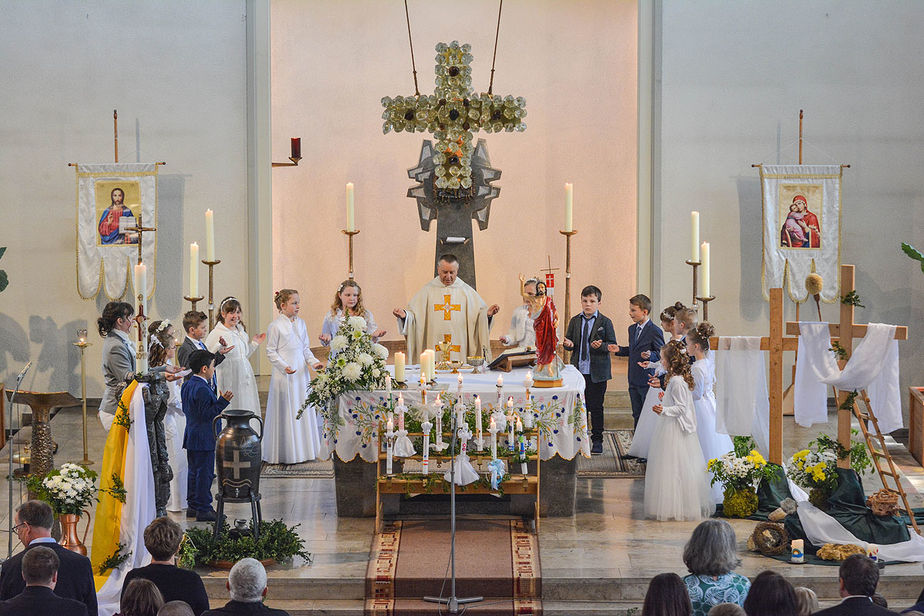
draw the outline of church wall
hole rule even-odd
[[[857,266],[857,289],[866,308],[857,310],[857,320],[909,324],[910,341],[901,343],[901,386],[924,383],[921,321],[924,316],[924,273],[900,252],[900,241],[924,245],[924,181],[919,170],[924,166],[924,119],[920,102],[924,96],[924,66],[915,60],[921,50],[919,33],[924,23],[924,4],[901,1],[884,6],[859,0],[808,3],[788,0],[780,2],[662,2],[661,132],[655,141],[661,156],[657,174],[661,196],[655,210],[655,224],[662,237],[656,298],[659,307],[678,299],[690,302],[689,233],[689,210],[701,211],[701,238],[712,243],[712,292],[717,298],[709,308],[719,334],[767,335],[769,310],[761,295],[761,204],[758,174],[750,163],[791,163],[797,161],[798,111],[805,109],[805,163],[850,163],[843,180],[841,260]],[[838,320],[837,305],[824,305],[824,318]],[[793,304],[787,301],[788,318],[794,318]],[[815,313],[812,301],[802,315]]]
[[[77,295],[75,273],[75,173],[66,163],[113,161],[112,109],[119,110],[119,158],[121,162],[166,161],[159,178],[157,284],[149,312],[175,321],[190,306],[180,298],[187,293],[188,244],[196,240],[204,247],[204,209],[215,210],[217,246],[216,294],[247,293],[245,13],[243,1],[218,0],[139,2],[2,0],[0,6],[0,88],[3,92],[3,112],[0,116],[0,196],[1,245],[9,247],[0,264],[10,277],[10,285],[0,296],[0,380],[11,386],[19,369],[31,358],[36,362],[22,387],[36,391],[67,390],[80,396],[79,354],[72,345],[79,327],[89,328],[92,345],[87,351],[88,396],[101,396],[100,356],[101,342],[94,323],[107,299],[83,300]],[[206,290],[207,275],[204,266],[200,269],[200,289]]]
[[[274,0],[272,4],[273,112],[274,160],[285,160],[290,137],[301,136],[303,159],[298,167],[273,170],[274,242],[274,288],[293,287],[302,291],[302,315],[315,338],[338,285],[347,275],[344,184],[354,182],[356,195],[355,271],[367,304],[391,339],[398,339],[392,308],[403,305],[433,273],[436,228],[421,233],[415,202],[404,195],[412,184],[405,170],[416,165],[425,134],[382,134],[381,97],[414,94],[405,18],[402,3],[367,1]],[[591,282],[604,289],[603,312],[612,316],[623,337],[628,320],[626,299],[635,292],[636,216],[636,3],[607,0],[564,3],[551,0],[505,1],[493,92],[525,96],[528,114],[525,133],[484,134],[492,164],[502,170],[500,197],[493,202],[487,231],[474,230],[478,292],[489,302],[502,305],[491,337],[506,333],[513,308],[520,303],[517,272],[538,273],[550,254],[558,271],[556,303],[563,319],[564,289],[564,182],[574,182],[574,238],[572,312],[579,310],[579,290]],[[474,90],[487,91],[498,6],[495,0],[460,2],[412,0],[409,5],[420,92],[433,92],[434,44],[455,39],[472,44]]]

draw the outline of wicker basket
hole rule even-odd
[[[870,496],[866,502],[867,506],[871,509],[874,515],[884,517],[895,515],[899,511],[898,503],[899,495],[895,491],[883,488]]]
[[[790,550],[790,540],[787,532],[781,524],[773,522],[762,522],[756,526],[752,534],[752,538],[757,549],[763,554],[769,556],[781,554]]]

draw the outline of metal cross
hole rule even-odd
[[[144,227],[142,223],[142,212],[139,211],[136,221],[136,225],[133,227],[126,227],[125,231],[138,232],[138,264],[142,263],[142,245],[143,233],[149,231],[156,231],[156,227]]]

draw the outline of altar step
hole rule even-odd
[[[543,578],[543,616],[558,616],[579,615],[583,616],[628,615],[641,608],[651,578]],[[286,610],[292,616],[362,616],[364,604],[364,581],[360,579],[320,579],[299,575],[299,569],[288,572],[291,576],[281,577],[272,568],[266,604],[270,607]],[[790,565],[768,560],[767,568],[779,571],[795,584],[812,588],[817,594],[822,607],[827,607],[840,602],[836,566],[826,567],[820,574],[794,575]],[[890,577],[888,565],[881,575],[878,591],[890,601],[890,610],[900,611],[914,604],[921,589],[919,583],[910,583],[906,576]],[[211,608],[222,606],[229,600],[224,577],[203,577]],[[458,593],[465,594],[465,588],[457,588]],[[555,563],[543,563],[553,567]]]

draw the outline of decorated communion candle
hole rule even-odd
[[[878,561],[879,549],[877,545],[873,544],[868,544],[866,552],[868,557],[869,558],[874,561]]]
[[[525,444],[525,436],[521,434],[519,438],[519,448],[521,463],[521,473],[525,475],[527,472],[527,465],[525,457],[526,453]]]
[[[480,397],[476,394],[475,399],[476,427],[476,435],[479,443],[483,443],[482,418],[482,406]],[[483,448],[483,445],[480,445],[480,448]]]
[[[404,352],[396,352],[394,358],[394,368],[395,380],[400,383],[405,383],[406,356]]]
[[[385,388],[386,392],[389,396],[390,398],[392,391],[392,380],[390,375],[386,373]]]
[[[529,372],[528,370],[524,379],[524,386],[528,391],[533,385],[533,374],[531,370]]]
[[[804,563],[804,540],[800,539],[796,539],[791,541],[791,562],[799,564]]]
[[[442,436],[442,425],[443,403],[438,393],[434,405],[436,412],[436,444],[441,447],[443,443]]]
[[[699,221],[699,211],[691,211],[691,262],[700,262]]]
[[[134,280],[133,282],[136,296],[140,295],[140,311],[147,316],[147,296],[146,267],[145,263],[139,263],[134,266]]]
[[[386,426],[386,472],[389,477],[393,474],[393,454],[392,437],[394,433],[394,426],[391,414],[389,415]]]
[[[421,425],[423,433],[422,471],[422,474],[427,475],[428,473],[429,454],[430,444],[430,432],[433,426],[429,421],[424,421]]]
[[[493,415],[490,420],[489,428],[489,432],[491,435],[491,453],[492,459],[497,459],[497,435],[498,429]]]
[[[463,377],[461,373],[458,376],[457,380],[458,386],[458,393],[460,397],[460,402],[463,394]]]

